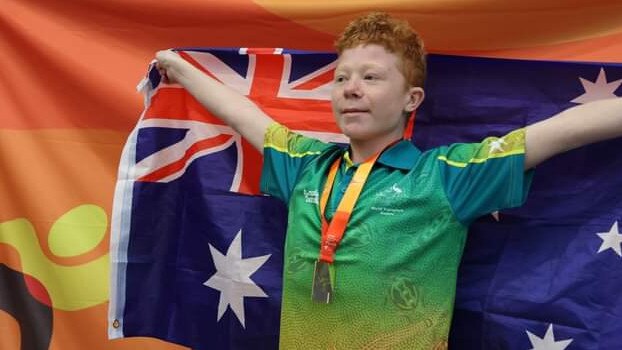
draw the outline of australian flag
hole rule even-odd
[[[146,108],[127,142],[121,160],[113,210],[111,249],[112,276],[109,324],[109,337],[151,336],[197,349],[278,349],[281,277],[287,208],[273,198],[257,195],[261,156],[238,135],[207,112],[180,86],[160,84],[156,71],[151,69],[141,86],[145,94]],[[622,139],[592,145],[560,155],[538,167],[526,206],[481,217],[471,228],[460,272],[450,344],[450,349],[622,349],[622,274],[622,237],[618,224],[622,219]],[[498,136],[551,116],[567,108],[595,100],[622,96],[622,66],[613,64],[507,60],[430,55],[425,105],[417,112],[413,140],[421,150],[454,142],[475,142],[492,135]],[[206,73],[254,100],[270,116],[294,130],[331,142],[347,142],[333,123],[329,99],[336,55],[275,49],[183,49],[182,56]]]

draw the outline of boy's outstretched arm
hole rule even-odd
[[[263,142],[266,129],[274,121],[249,99],[205,74],[171,50],[164,50],[156,53],[157,67],[163,77],[169,81],[180,84],[192,95],[209,111],[239,133],[256,148],[259,152],[263,152]]]
[[[526,127],[526,147],[525,170],[532,168],[547,159],[557,154],[591,143],[622,136],[622,97],[592,102],[570,108],[550,118]]]

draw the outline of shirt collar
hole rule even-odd
[[[378,159],[377,162],[383,165],[404,170],[409,170],[413,168],[421,153],[421,151],[411,142],[407,140],[401,140],[383,152]],[[346,169],[354,165],[349,155],[349,148],[344,154],[343,158]]]

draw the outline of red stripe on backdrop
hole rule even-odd
[[[531,48],[595,39],[622,32],[622,2],[614,0],[568,0],[564,1],[514,0],[499,1],[495,0],[431,1],[422,0],[405,2],[386,2],[381,5],[378,0],[362,0],[354,2],[339,2],[332,0],[319,0],[311,2],[295,2],[284,0],[255,0],[272,12],[313,29],[335,35],[341,32],[346,22],[369,11],[386,11],[409,21],[424,38],[428,50],[434,52],[452,50],[456,52],[468,50],[488,51]],[[622,44],[617,44],[618,53],[622,52]]]
[[[589,61],[612,62],[622,62],[622,32],[621,32],[583,40],[578,39],[570,42],[543,46],[508,49],[486,50],[465,50],[459,51],[453,50],[438,50],[439,53],[444,53],[473,56],[526,59],[569,61]]]
[[[222,1],[198,1],[186,0],[168,4],[163,3],[138,1],[119,1],[45,2],[8,0],[3,2],[0,26],[3,38],[0,42],[0,61],[3,65],[0,96],[0,108],[3,112],[0,122],[0,128],[22,129],[43,128],[99,128],[128,131],[133,127],[142,108],[142,97],[134,90],[156,50],[172,47],[219,47],[242,46],[251,47],[298,46],[302,37],[315,49],[330,50],[332,37],[275,15],[250,0]]]

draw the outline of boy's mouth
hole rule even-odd
[[[342,109],[341,113],[344,114],[348,114],[365,113],[370,111],[366,109],[354,108],[344,108],[346,109]]]

